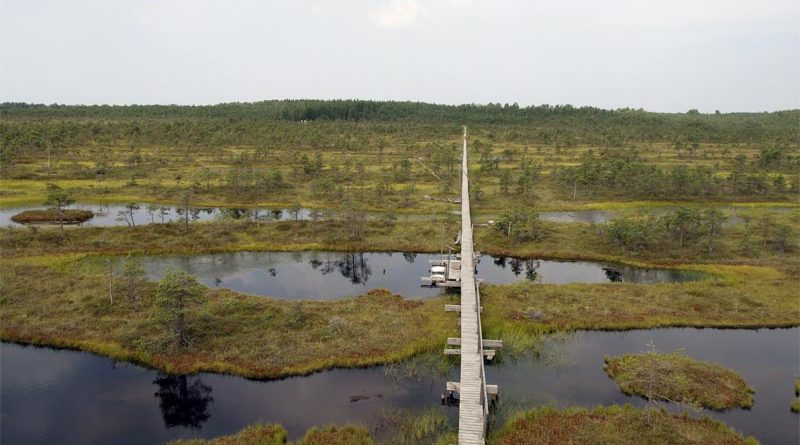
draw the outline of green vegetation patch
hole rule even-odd
[[[493,445],[508,445],[526,443],[533,443],[541,445],[591,445],[595,444],[612,445],[634,444],[647,445],[703,445],[707,444],[730,445],[754,445],[759,443],[752,437],[745,438],[733,429],[718,421],[708,418],[694,418],[687,415],[672,415],[662,410],[652,410],[642,411],[629,405],[621,406],[599,407],[593,409],[575,408],[560,411],[552,408],[537,409],[524,414],[511,421],[489,442]]]
[[[791,411],[796,413],[800,413],[800,377],[798,377],[795,381],[795,398],[791,405]]]
[[[650,352],[613,357],[606,356],[604,368],[611,378],[618,383],[622,391],[629,395],[639,395],[651,400],[666,400],[716,410],[721,410],[737,407],[748,408],[753,405],[753,391],[737,373],[718,365],[694,360],[681,351],[667,353]]]
[[[455,322],[442,309],[444,299],[408,300],[384,290],[374,290],[362,296],[338,301],[290,301],[244,295],[228,290],[203,288],[202,303],[183,307],[180,313],[170,312],[169,323],[165,323],[163,305],[157,304],[156,285],[140,278],[118,277],[113,287],[114,303],[110,301],[107,275],[75,275],[44,266],[28,265],[5,265],[0,272],[0,305],[4,314],[0,334],[3,340],[81,349],[124,360],[134,361],[173,373],[208,371],[263,378],[302,374],[337,366],[355,367],[398,361],[443,345],[447,336],[455,333]]]
[[[287,432],[282,426],[273,424],[257,424],[249,426],[242,430],[234,434],[206,440],[204,439],[184,439],[171,442],[168,445],[283,445],[287,443]]]
[[[94,217],[94,213],[88,210],[74,209],[68,209],[63,211],[63,215],[59,215],[59,212],[55,209],[48,209],[46,210],[27,210],[12,216],[11,220],[18,223],[25,224],[29,224],[46,223],[57,224],[62,221],[65,224],[76,224],[84,222]]]
[[[699,265],[693,267],[718,275],[719,279],[673,284],[654,284],[644,285],[623,283],[550,285],[522,282],[507,286],[482,285],[481,295],[485,310],[482,319],[486,335],[504,337],[518,332],[539,333],[579,329],[592,330],[617,330],[665,327],[721,327],[732,328],[785,327],[796,326],[800,317],[800,308],[797,304],[795,277],[768,267],[714,265],[705,267]]]
[[[374,443],[365,428],[357,426],[348,425],[339,427],[333,425],[322,428],[313,428],[307,432],[303,438],[296,442],[287,442],[287,431],[281,425],[267,424],[257,424],[246,428],[234,434],[206,440],[202,439],[179,440],[168,443],[171,445],[288,445],[292,444],[297,445],[370,445]]]
[[[299,441],[295,445],[373,445],[374,443],[366,428],[357,426],[348,425],[343,427],[331,426],[320,428],[313,428],[307,432],[305,436]]]

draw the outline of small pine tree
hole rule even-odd
[[[146,282],[145,271],[141,261],[137,258],[129,255],[126,259],[123,269],[122,277],[119,283],[120,291],[127,298],[129,303],[136,309],[140,308],[142,296]]]
[[[57,185],[52,183],[47,185],[47,197],[44,204],[53,208],[58,212],[60,228],[63,230],[64,211],[66,207],[74,203],[75,201],[73,197],[67,192]]]
[[[190,310],[204,304],[204,288],[193,276],[185,272],[171,269],[166,272],[166,277],[159,282],[156,294],[155,304],[156,308],[154,315],[155,320],[165,326],[172,337],[176,339],[179,347],[189,346],[189,340],[186,328],[186,317]]]

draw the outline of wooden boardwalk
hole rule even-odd
[[[461,339],[448,339],[448,345],[460,345],[460,350],[450,349],[446,350],[460,354],[460,382],[448,382],[448,390],[459,392],[459,422],[458,445],[485,444],[486,423],[489,412],[489,395],[497,395],[497,388],[491,385],[487,387],[485,379],[484,362],[484,355],[493,357],[494,351],[483,351],[484,343],[499,347],[501,343],[495,340],[483,341],[480,317],[481,308],[480,296],[475,277],[475,255],[473,245],[473,227],[471,223],[467,147],[467,134],[465,126],[462,158],[461,207],[462,224],[461,235],[461,274],[460,317]]]

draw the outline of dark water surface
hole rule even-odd
[[[308,376],[265,382],[229,376],[202,374],[191,376],[170,376],[129,364],[119,363],[87,353],[21,346],[4,343],[0,347],[0,393],[2,417],[0,441],[3,445],[22,444],[154,444],[185,437],[212,437],[231,433],[258,421],[279,422],[296,437],[312,426],[330,423],[369,422],[375,417],[375,408],[437,406],[439,394],[427,383],[405,383],[397,387],[380,367],[346,370],[333,370]],[[350,403],[351,397],[362,395],[370,398]]]
[[[349,253],[309,251],[305,252],[243,252],[182,256],[147,256],[142,258],[148,277],[154,280],[162,279],[168,268],[184,270],[194,275],[210,288],[216,286],[256,295],[262,295],[288,299],[306,299],[327,300],[362,294],[369,289],[384,288],[408,297],[429,297],[441,294],[440,288],[420,287],[420,277],[429,275],[429,260],[442,258],[440,255],[407,253]],[[479,277],[493,284],[506,284],[521,280],[533,280],[537,282],[558,284],[573,283],[604,283],[614,281],[638,283],[679,282],[702,279],[706,276],[700,273],[662,269],[646,269],[629,266],[590,262],[578,262],[539,260],[526,260],[487,256],[481,258],[478,268]]]
[[[307,376],[274,381],[254,381],[236,377],[206,374],[182,377],[171,376],[86,353],[37,348],[4,343],[0,345],[0,441],[5,445],[28,444],[155,444],[182,437],[211,437],[234,432],[257,421],[282,423],[295,438],[312,426],[332,422],[374,424],[382,409],[441,409],[454,421],[458,408],[440,406],[439,398],[447,380],[457,380],[458,371],[454,365],[448,375],[415,380],[389,378],[383,367],[327,371]],[[667,329],[620,332],[585,332],[547,341],[543,356],[487,365],[488,382],[499,385],[502,405],[527,409],[537,405],[588,406],[622,403],[644,404],[640,398],[624,396],[602,370],[604,355],[643,351],[650,340],[662,351],[682,348],[693,358],[720,363],[740,373],[756,393],[753,409],[724,412],[704,412],[769,445],[795,445],[800,439],[798,417],[788,409],[794,396],[793,382],[800,369],[800,328],[777,330],[723,330]]]
[[[683,328],[614,332],[579,332],[547,343],[546,352],[542,358],[529,358],[486,368],[488,383],[499,382],[504,402],[514,405],[552,405],[560,407],[605,405],[630,403],[639,406],[646,404],[642,398],[625,396],[602,369],[605,355],[618,355],[646,351],[651,341],[659,351],[684,350],[688,356],[700,360],[718,363],[739,373],[755,392],[752,409],[735,409],[722,412],[704,411],[698,415],[709,415],[728,424],[744,434],[756,437],[762,444],[793,445],[800,443],[800,416],[791,412],[789,407],[794,398],[793,381],[800,373],[800,329],[745,330],[690,329]]]

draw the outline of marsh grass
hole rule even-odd
[[[399,224],[368,223],[361,239],[349,240],[347,224],[341,221],[303,222],[283,221],[260,225],[232,222],[191,225],[188,235],[180,224],[103,228],[84,228],[71,231],[16,229],[0,229],[3,326],[2,339],[84,349],[177,372],[205,370],[263,377],[301,374],[336,366],[360,366],[395,362],[426,351],[440,351],[447,336],[457,336],[455,317],[442,311],[443,298],[412,302],[391,295],[373,295],[337,302],[290,302],[242,295],[228,290],[208,290],[209,304],[195,314],[194,344],[185,352],[166,350],[160,329],[151,322],[147,295],[143,296],[141,311],[122,303],[109,305],[106,258],[135,254],[184,254],[248,250],[437,251],[442,228],[419,222]],[[483,285],[484,331],[487,337],[504,339],[508,356],[534,349],[542,334],[579,329],[627,329],[678,326],[755,328],[796,326],[800,321],[800,307],[796,300],[798,260],[790,253],[745,260],[734,253],[708,264],[701,259],[654,262],[646,257],[632,258],[614,252],[586,225],[554,225],[551,237],[541,242],[511,245],[492,231],[481,234],[480,249],[491,254],[612,261],[648,267],[666,266],[709,274],[713,279],[675,284],[587,284],[545,285],[523,282],[507,286]]]
[[[358,425],[329,425],[321,427],[313,427],[306,432],[303,437],[295,441],[287,441],[288,433],[281,425],[271,424],[255,424],[247,427],[236,433],[209,439],[186,439],[169,442],[169,445],[374,445],[428,445],[439,442],[453,433],[455,428],[441,409],[431,408],[418,412],[402,409],[387,409],[376,412],[370,428]]]
[[[273,424],[256,424],[247,427],[236,433],[211,439],[183,439],[170,442],[167,445],[283,445],[287,444],[287,432],[282,426]]]
[[[319,428],[315,427],[306,432],[304,437],[294,442],[287,441],[287,432],[282,426],[273,424],[256,424],[245,428],[236,433],[211,439],[199,439],[179,440],[171,442],[167,445],[374,445],[366,428],[352,425],[337,426],[332,425]]]
[[[794,327],[800,322],[800,309],[796,297],[796,282],[793,276],[768,267],[738,266],[708,266],[697,268],[715,272],[719,279],[683,283],[642,285],[625,283],[545,285],[522,282],[506,286],[485,285],[482,294],[485,311],[483,319],[485,335],[503,338],[508,335],[511,345],[526,334],[536,336],[551,332],[575,330],[619,330],[667,327],[710,327],[729,328]]]
[[[173,373],[208,371],[263,378],[298,375],[338,366],[353,367],[396,362],[424,352],[439,349],[447,336],[454,334],[455,326],[442,309],[443,299],[406,300],[387,291],[375,290],[359,297],[333,302],[304,301],[296,303],[268,298],[247,296],[223,289],[206,290],[207,303],[187,315],[189,345],[185,348],[169,347],[164,328],[153,320],[154,283],[147,283],[143,290],[139,309],[120,298],[111,306],[107,291],[107,279],[102,275],[76,275],[41,266],[16,265],[3,267],[0,300],[3,310],[3,322],[0,330],[3,340],[88,350],[118,359],[132,361]],[[298,304],[304,315],[300,321],[292,317]],[[336,318],[336,332],[331,332],[331,321]]]
[[[46,182],[56,183],[84,202],[126,202],[132,200],[175,204],[180,189],[195,186],[198,205],[285,205],[295,201],[306,207],[330,206],[332,200],[319,195],[315,181],[346,187],[349,194],[372,196],[362,204],[375,209],[413,211],[422,207],[442,209],[446,207],[439,202],[423,199],[424,195],[446,195],[444,191],[454,180],[452,164],[457,162],[458,127],[449,124],[425,123],[318,121],[302,127],[293,122],[264,122],[256,144],[215,141],[207,146],[195,143],[188,146],[174,139],[175,134],[154,134],[145,142],[119,133],[118,138],[96,140],[92,137],[65,144],[61,139],[52,141],[60,154],[49,169],[46,150],[32,150],[26,145],[2,164],[4,177],[0,182],[0,205],[42,202]],[[629,202],[641,207],[651,201],[632,199],[609,203],[609,197],[582,187],[576,199],[552,179],[560,168],[579,165],[586,152],[636,150],[643,161],[666,168],[681,165],[710,168],[718,175],[729,175],[726,170],[739,154],[755,161],[765,146],[773,143],[701,142],[691,150],[677,149],[673,141],[626,141],[625,148],[609,148],[607,142],[593,136],[587,140],[554,141],[551,136],[541,139],[526,125],[481,123],[470,128],[475,153],[471,158],[471,171],[479,172],[487,161],[496,160],[498,169],[483,172],[483,187],[487,199],[474,203],[475,211],[494,212],[508,208],[522,197],[514,193],[500,193],[500,170],[509,170],[517,180],[522,159],[541,165],[542,177],[537,184],[536,205],[553,210],[624,205]],[[230,177],[243,176],[248,167],[261,171],[280,172],[286,185],[267,192],[252,187],[240,190],[230,184]],[[54,121],[36,117],[12,122],[41,137],[39,126],[56,126],[49,134],[63,134],[62,125],[76,124],[87,125],[88,121],[68,119]],[[792,203],[790,193],[765,193],[746,197],[722,195],[718,199],[765,201]],[[311,175],[299,173],[297,164],[302,155],[314,159],[319,153],[323,165]],[[402,159],[418,159],[445,180],[439,181],[415,161],[408,174],[396,175],[397,166]],[[114,123],[92,117],[99,126],[132,124],[130,116]],[[385,180],[391,193],[376,194],[375,189]],[[784,168],[769,173],[781,172],[789,180],[798,172]],[[410,199],[401,197],[403,190],[410,190]],[[688,198],[694,202],[709,203],[706,199]],[[185,136],[194,140],[197,130]],[[208,133],[219,131],[215,123]],[[797,145],[793,141],[787,152]]]
[[[758,441],[751,437],[746,438],[723,423],[709,418],[694,418],[687,414],[675,415],[657,409],[649,422],[643,411],[629,405],[620,406],[597,407],[592,409],[572,408],[561,410],[546,407],[519,414],[488,440],[491,445],[513,445],[527,443],[546,445],[624,445],[632,444],[649,445],[704,445],[708,444],[731,445],[757,445]]]
[[[425,445],[436,443],[442,438],[454,433],[457,426],[450,421],[443,408],[439,407],[432,407],[416,411],[398,408],[389,408],[378,411],[371,422],[371,432],[377,443],[389,445]]]
[[[697,361],[687,356],[681,351],[662,353],[649,351],[643,353],[612,357],[606,356],[604,369],[625,394],[642,396],[648,399],[666,400],[688,405],[715,410],[723,410],[736,407],[745,408],[752,408],[754,390],[748,386],[741,376],[731,370],[716,364]]]
[[[306,432],[303,438],[295,442],[294,445],[373,445],[374,443],[367,429],[361,426],[349,425],[341,426],[332,425],[320,428],[315,427]]]

